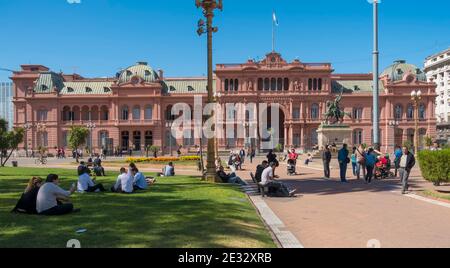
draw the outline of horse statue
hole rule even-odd
[[[343,91],[341,91],[340,95],[333,101],[327,101],[326,106],[327,104],[327,111],[324,116],[325,118],[325,122],[327,125],[340,123],[342,124],[344,120],[345,116],[347,116],[351,118],[351,114],[347,113],[340,108],[340,103],[342,99]],[[331,123],[330,119],[334,121]]]

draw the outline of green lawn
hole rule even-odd
[[[76,208],[82,208],[80,213],[57,217],[47,217],[10,214],[10,212],[26,185],[28,178],[35,176],[45,177],[49,173],[55,173],[60,175],[63,187],[68,188],[76,179],[75,170],[18,168],[0,168],[0,247],[64,247],[69,239],[78,239],[83,247],[140,247],[163,248],[246,247],[276,247],[270,235],[245,195],[236,186],[208,184],[195,177],[180,176],[173,178],[162,178],[149,191],[130,195],[108,193],[102,194],[74,194],[73,199]],[[115,180],[114,176],[99,179],[106,187],[110,187]],[[81,227],[89,230],[83,234],[75,234]]]
[[[425,190],[421,192],[421,194],[427,197],[430,197],[450,201],[450,194],[446,193],[442,193],[435,191],[429,190]]]

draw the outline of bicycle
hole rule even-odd
[[[40,157],[42,158],[38,158],[35,160],[35,164],[38,165],[46,165],[48,161],[47,160],[46,158]]]

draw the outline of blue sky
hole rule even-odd
[[[165,76],[195,76],[204,75],[206,68],[205,52],[206,40],[196,35],[196,24],[202,13],[195,6],[193,0],[81,0],[81,4],[70,4],[65,0],[0,0],[0,68],[18,69],[20,64],[43,64],[55,71],[76,72],[88,77],[112,76],[121,68],[127,67],[138,61],[148,61],[153,68],[165,70]],[[358,73],[371,71],[372,32],[372,6],[365,0],[248,0],[224,0],[224,11],[216,15],[215,23],[220,29],[214,40],[215,63],[241,63],[250,58],[261,59],[271,48],[272,9],[276,10],[280,25],[277,29],[277,49],[288,62],[298,57],[302,62],[331,62],[338,73]],[[422,66],[425,57],[450,46],[450,0],[383,0],[380,9],[380,36],[381,66],[385,67],[394,60],[401,59]],[[5,81],[9,74],[0,71],[0,80]]]

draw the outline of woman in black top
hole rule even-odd
[[[16,206],[11,212],[20,213],[33,214],[37,214],[36,207],[36,201],[39,190],[43,182],[41,178],[37,177],[33,177],[29,182],[27,187],[25,191],[22,195]]]

